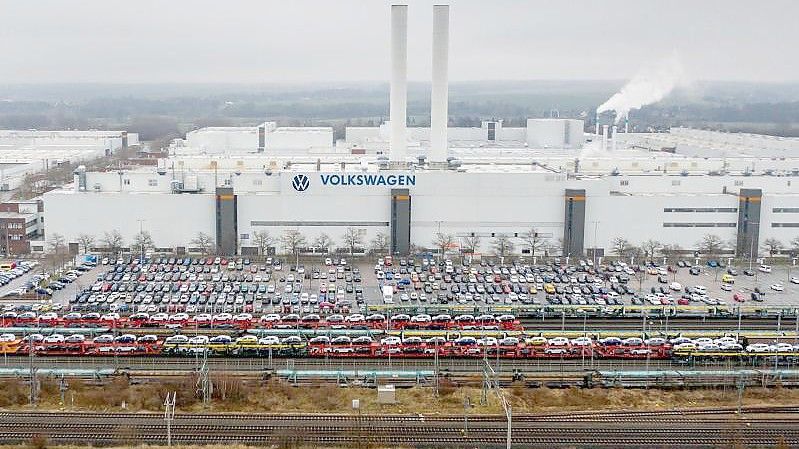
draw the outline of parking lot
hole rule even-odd
[[[387,258],[365,259],[328,258],[302,259],[297,267],[278,257],[257,261],[245,258],[197,257],[153,257],[142,262],[131,256],[113,260],[105,260],[96,266],[87,265],[69,272],[72,279],[52,294],[52,301],[72,310],[83,311],[221,313],[276,313],[365,312],[365,305],[385,304],[384,286],[392,288],[390,303],[394,305],[439,305],[443,308],[460,304],[479,307],[561,304],[578,305],[680,304],[685,305],[721,304],[795,305],[799,286],[789,281],[793,267],[775,266],[768,272],[759,271],[755,264],[750,276],[743,273],[747,267],[735,267],[723,283],[728,267],[690,266],[630,266],[616,262],[595,267],[590,261],[573,261],[573,265],[558,262],[535,266],[520,262],[502,265],[486,261],[466,265],[450,260]],[[5,287],[11,289],[25,282],[28,273]],[[753,302],[751,293],[757,289],[762,292]],[[774,291],[770,286],[780,283],[783,291]],[[686,294],[696,286],[705,287]],[[740,301],[732,300],[736,293]]]

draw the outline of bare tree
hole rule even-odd
[[[531,228],[531,229],[523,233],[521,236],[523,244],[526,248],[530,250],[531,257],[536,257],[536,251],[545,247],[548,243],[548,239],[544,236],[535,228]]]
[[[616,237],[611,241],[612,249],[613,253],[620,257],[624,257],[628,255],[632,248],[632,246],[629,241],[622,237]]]
[[[331,237],[324,232],[315,238],[314,242],[314,246],[319,248],[326,253],[330,252],[331,248],[333,247],[334,243]]]
[[[763,248],[768,251],[769,255],[772,257],[777,254],[782,250],[783,246],[779,240],[775,238],[770,238],[765,240],[763,244]]]
[[[198,232],[194,238],[189,242],[192,246],[196,248],[204,255],[209,254],[214,245],[214,240],[209,234],[202,232]]]
[[[86,233],[82,233],[77,236],[76,240],[79,246],[82,250],[84,254],[90,253],[95,244],[95,237]]]
[[[363,243],[363,239],[362,234],[360,230],[352,227],[348,227],[345,231],[343,237],[343,241],[345,245],[349,250],[350,255],[354,254],[356,248],[360,247]]]
[[[67,251],[66,240],[62,234],[54,233],[48,237],[48,253],[47,257],[50,259],[53,269],[63,266]]]
[[[564,242],[563,238],[559,238],[554,241],[549,241],[544,247],[544,256],[548,257],[552,255],[562,255],[564,252]]]
[[[66,242],[65,238],[62,234],[54,233],[50,235],[48,243],[48,248],[51,253],[58,254],[65,252],[66,248]]]
[[[440,232],[437,232],[433,240],[433,243],[438,250],[442,257],[449,248],[454,244],[455,240],[454,235]]]
[[[298,230],[289,229],[284,232],[280,239],[282,246],[286,253],[298,256],[301,249],[306,246],[306,237]]]
[[[463,237],[463,247],[465,252],[471,253],[475,253],[480,246],[481,242],[481,237],[471,232],[469,236]]]
[[[642,252],[644,257],[652,259],[656,256],[656,254],[663,246],[661,243],[653,239],[648,239],[641,244],[640,248]]]
[[[677,244],[663,244],[660,251],[664,256],[668,258],[672,258],[678,255],[683,249]]]
[[[698,248],[701,253],[706,255],[710,257],[715,257],[719,255],[724,246],[723,241],[720,237],[714,234],[706,234],[698,244]]]
[[[387,234],[384,233],[379,231],[371,241],[371,248],[373,252],[378,253],[383,253],[387,251],[389,246],[389,240]]]
[[[495,254],[501,257],[513,252],[514,244],[510,237],[507,234],[501,233],[495,235],[492,243],[494,250]]]
[[[266,231],[253,231],[252,238],[253,242],[258,249],[258,254],[263,255],[267,254],[270,247],[274,246],[274,238]]]
[[[791,240],[790,244],[791,250],[794,254],[799,254],[799,237],[795,237],[795,238]]]
[[[149,231],[143,230],[135,235],[133,239],[133,247],[137,250],[141,252],[145,252],[155,248],[155,244],[152,236]]]
[[[122,248],[124,244],[124,239],[121,234],[118,230],[113,230],[110,232],[105,232],[104,236],[101,240],[101,243],[109,253],[113,254],[117,254]]]

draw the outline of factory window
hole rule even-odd
[[[733,213],[737,212],[737,208],[726,208],[720,207],[718,208],[664,208],[663,211],[667,213],[675,212],[680,213],[695,213],[693,212],[708,213],[718,212],[725,213]]]
[[[240,234],[240,240],[248,240],[249,238],[249,234],[243,233],[244,234]]]
[[[232,180],[228,178],[224,180],[224,185],[227,186],[231,186],[232,184]]]
[[[496,123],[494,122],[488,122],[487,125],[488,133],[487,140],[490,141],[495,141],[496,137]]]
[[[253,179],[253,185],[257,186],[261,186],[263,184],[263,180],[261,179]]]
[[[736,180],[735,182],[734,180],[734,185],[737,186],[743,186],[743,180]]]
[[[686,228],[703,228],[726,227],[736,227],[736,223],[663,223],[663,227]]]
[[[389,222],[354,221],[266,221],[254,220],[250,222],[251,226],[278,226],[282,227],[317,226],[326,227],[330,226],[343,227],[385,227],[389,226]]]
[[[785,208],[774,208],[771,210],[775,213],[799,213],[799,208],[793,207],[787,207]]]
[[[629,180],[621,180],[620,183],[621,186],[629,186]]]
[[[130,179],[124,179],[123,182],[124,185],[130,185]]]
[[[158,184],[158,180],[156,179],[148,179],[148,186],[152,187],[156,187]]]
[[[799,223],[772,223],[772,225],[771,226],[777,228],[775,227],[795,228],[799,228]]]
[[[681,183],[681,181],[679,180],[672,180],[671,183],[672,186],[679,186]]]

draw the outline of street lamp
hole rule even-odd
[[[139,232],[140,246],[140,259],[139,264],[143,263],[144,259],[144,247],[143,224],[146,220],[144,219],[138,219],[139,226],[140,230]]]

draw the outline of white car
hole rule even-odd
[[[670,289],[674,291],[680,291],[682,290],[682,286],[680,283],[676,282],[672,282],[669,286]]]
[[[265,336],[267,337],[263,337],[258,340],[258,344],[265,345],[275,345],[280,343],[280,341],[279,337],[275,336]]]
[[[793,276],[790,277],[790,282],[794,284],[799,284],[799,277]]]
[[[190,338],[188,342],[189,344],[200,345],[208,344],[209,340],[210,339],[206,336],[202,335],[199,336],[195,336]]]
[[[398,337],[394,336],[390,336],[384,338],[380,340],[380,344],[383,345],[398,345],[402,343],[402,340]]]
[[[757,269],[760,271],[764,273],[771,273],[772,271],[772,267],[768,265],[759,265],[761,266]]]
[[[780,292],[784,291],[784,286],[780,283],[775,283],[774,285],[773,283],[770,287],[772,290]]]
[[[53,334],[45,337],[43,340],[44,343],[62,343],[65,341],[65,337],[63,335],[59,334]]]
[[[579,337],[571,340],[571,344],[575,346],[590,346],[592,343],[592,339],[589,337],[584,337]]]
[[[755,344],[751,344],[746,347],[746,352],[752,352],[757,353],[770,352],[772,348],[767,344],[761,343],[753,343]]]
[[[0,337],[0,342],[14,342],[16,339],[15,335],[13,334],[1,334]]]
[[[733,289],[732,285],[727,283],[722,283],[720,287],[722,291],[732,291]]]
[[[556,338],[549,339],[547,343],[550,346],[565,346],[569,345],[570,341],[568,338],[564,337],[554,337]]]

